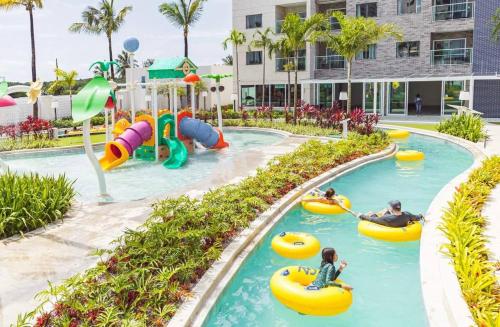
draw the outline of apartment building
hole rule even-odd
[[[293,12],[305,18],[315,13],[329,14],[336,10],[351,16],[371,17],[379,23],[395,23],[403,34],[403,40],[388,39],[372,45],[365,51],[357,55],[352,68],[353,92],[352,96],[353,106],[362,107],[368,112],[377,112],[383,115],[415,115],[415,98],[418,93],[423,100],[422,115],[446,116],[456,111],[447,105],[465,105],[483,113],[485,118],[500,118],[500,44],[491,39],[491,18],[496,8],[500,7],[500,0],[264,0],[233,0],[233,28],[246,33],[247,43],[251,41],[256,30],[271,27],[279,39],[282,22],[287,14]],[[327,108],[347,90],[346,78],[347,74],[344,58],[336,54],[323,43],[319,42],[315,44],[309,44],[301,51],[298,63],[300,88],[298,96],[305,101]],[[286,89],[288,77],[284,67],[288,60],[285,55],[277,53],[270,58],[259,49],[249,49],[246,45],[238,48],[240,67],[241,104],[247,107],[260,106],[262,102],[262,64],[266,62],[265,104],[275,107],[287,106],[287,93],[294,91]],[[333,34],[339,30],[338,23],[331,17],[330,23]]]

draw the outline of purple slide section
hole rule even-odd
[[[127,150],[130,156],[133,152],[133,151],[143,144],[146,141],[151,138],[153,131],[150,124],[145,121],[140,121],[127,128],[119,137],[114,140],[123,145]],[[121,156],[118,154],[114,154],[118,157]],[[111,148],[114,149],[114,147]]]

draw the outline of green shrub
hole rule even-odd
[[[294,134],[317,136],[334,136],[340,134],[338,130],[333,128],[324,128],[313,125],[306,124],[296,125],[286,123],[282,121],[256,120],[251,119],[243,121],[244,120],[230,120],[228,119],[223,122],[225,126],[250,127],[265,128],[269,128],[281,130]]]
[[[71,117],[66,117],[64,118],[55,120],[51,122],[54,127],[59,128],[72,128],[73,126],[73,121]]]
[[[105,123],[105,117],[103,116],[99,116],[99,115],[91,118],[91,125],[93,126],[104,125]],[[80,124],[81,126],[81,123]]]
[[[484,123],[482,119],[478,116],[463,114],[461,115],[453,114],[451,118],[444,120],[438,124],[437,131],[443,133],[459,137],[473,142],[477,142],[487,137],[484,127]]]
[[[458,188],[453,200],[444,214],[442,223],[439,228],[446,236],[449,241],[444,247],[444,251],[453,261],[454,267],[461,286],[463,295],[478,326],[497,326],[500,321],[500,300],[499,296],[500,290],[495,273],[496,267],[488,259],[487,239],[484,234],[485,219],[481,214],[484,205],[492,189],[500,183],[500,157],[496,156],[485,160],[482,166],[474,171],[469,177],[468,181],[464,183]]]
[[[21,139],[8,139],[0,140],[0,152],[27,149],[35,149],[55,147],[57,144],[57,140],[46,138],[48,137],[37,138],[37,139],[30,137],[24,137]]]
[[[35,174],[28,174],[20,175],[10,172],[0,175],[0,238],[8,237],[13,235],[30,231],[44,226],[63,217],[70,207],[75,194],[71,183],[64,175],[57,177],[46,177]]]
[[[159,201],[154,205],[151,217],[137,230],[130,230],[114,242],[117,246],[114,250],[98,251],[102,258],[97,266],[71,278],[62,285],[39,294],[41,300],[53,304],[52,312],[44,312],[41,307],[32,314],[25,315],[17,324],[21,324],[35,315],[48,326],[66,326],[73,318],[83,325],[124,326],[132,322],[139,326],[163,326],[172,316],[193,285],[219,256],[230,240],[275,202],[297,186],[331,168],[361,156],[380,151],[390,143],[384,133],[375,133],[370,136],[353,135],[347,140],[323,143],[316,140],[306,142],[293,152],[275,158],[264,169],[258,169],[256,176],[246,178],[238,184],[225,186],[208,192],[200,199],[192,199],[187,196]]]

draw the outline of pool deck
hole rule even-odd
[[[110,243],[128,229],[135,229],[143,223],[151,212],[151,205],[156,199],[185,194],[195,197],[200,196],[211,188],[238,181],[254,173],[257,168],[265,165],[269,160],[278,155],[290,152],[309,138],[285,134],[289,136],[276,144],[243,152],[236,157],[232,167],[225,167],[206,179],[201,183],[190,185],[188,189],[179,189],[175,192],[156,197],[138,201],[102,205],[77,203],[64,221],[51,225],[45,229],[41,229],[25,234],[24,238],[14,237],[3,240],[0,245],[0,326],[8,326],[15,321],[18,314],[32,310],[37,304],[33,297],[38,292],[47,289],[49,281],[56,284],[91,267],[99,260],[90,254],[94,249],[110,248]]]

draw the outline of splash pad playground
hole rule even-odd
[[[193,153],[197,143],[208,149],[220,149],[230,146],[224,139],[222,128],[222,114],[219,100],[217,106],[220,127],[216,128],[195,118],[194,93],[192,91],[192,112],[186,111],[178,111],[177,94],[177,89],[197,82],[201,80],[196,73],[197,68],[189,58],[176,57],[163,60],[157,60],[149,69],[150,82],[144,83],[134,82],[127,84],[117,84],[102,76],[95,76],[74,98],[72,113],[74,122],[83,122],[83,135],[85,151],[98,177],[100,197],[107,201],[111,199],[107,192],[104,173],[125,164],[130,159],[141,160],[153,162],[162,162],[164,167],[170,169],[177,169],[186,164],[189,154]],[[106,141],[103,157],[98,160],[92,148],[90,138],[90,119],[103,111],[105,116]],[[134,104],[134,91],[136,87],[151,87],[152,101],[152,113],[136,115]],[[122,119],[114,123],[116,102],[115,93],[121,88],[120,92],[128,93],[131,101],[131,123],[126,119]],[[173,110],[158,110],[158,86],[167,87],[170,101],[169,105]],[[109,68],[116,62],[96,62],[90,66],[99,65],[106,77]],[[138,48],[138,44],[130,49],[130,44],[125,43],[125,48],[132,54]],[[205,77],[216,79],[217,83],[227,75],[211,75]],[[108,117],[111,113],[111,125]]]

